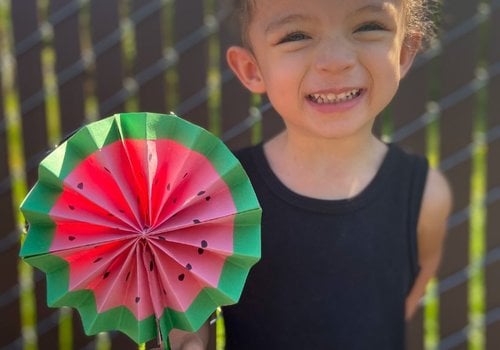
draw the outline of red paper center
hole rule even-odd
[[[55,237],[49,250],[69,263],[69,289],[73,291],[85,289],[93,291],[99,313],[124,304],[140,320],[155,314],[160,318],[166,306],[178,311],[185,311],[204,287],[216,287],[226,258],[232,254],[234,217],[236,210],[229,188],[206,157],[173,140],[119,140],[106,146],[84,159],[65,180],[63,191],[49,214],[56,224]]]

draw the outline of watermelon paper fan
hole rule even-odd
[[[69,306],[78,309],[86,334],[112,330],[122,331],[139,344],[157,337],[165,340],[172,328],[195,331],[206,321],[218,306],[237,302],[250,268],[260,259],[260,224],[261,210],[250,182],[239,162],[219,139],[207,131],[176,116],[148,113],[123,113],[84,126],[47,156],[39,165],[38,180],[21,205],[21,209],[30,226],[20,254],[25,261],[46,273],[48,305],[54,307]]]

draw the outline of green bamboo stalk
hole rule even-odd
[[[470,189],[471,202],[470,206],[469,237],[469,262],[472,267],[468,286],[469,322],[470,326],[468,346],[469,350],[481,350],[486,348],[486,327],[485,323],[486,305],[486,299],[485,268],[478,263],[483,260],[487,252],[486,241],[486,235],[487,209],[485,200],[487,195],[487,163],[488,151],[486,139],[487,126],[487,108],[489,97],[487,88],[483,88],[476,95],[476,110],[474,114],[474,128],[473,132],[474,148],[472,159],[472,171]],[[482,81],[488,78],[486,70],[489,44],[490,23],[486,21],[480,26],[479,39],[480,44],[476,74],[477,80]],[[484,0],[479,3],[478,13],[486,15],[491,11],[488,0]]]
[[[20,103],[15,81],[15,75],[16,69],[13,54],[13,47],[12,26],[10,18],[10,2],[3,0],[0,4],[0,57],[2,69],[1,81],[3,92],[3,103],[6,125],[7,152],[9,173],[11,177],[12,197],[12,205],[16,214],[15,220],[18,224],[21,232],[21,246],[26,233],[21,231],[24,226],[24,219],[18,209],[27,192],[27,185],[23,141],[23,135],[20,111]],[[36,325],[37,321],[36,298],[34,289],[33,268],[20,259],[17,266],[20,289],[19,293],[21,329],[24,350],[34,350],[38,349]]]
[[[137,51],[135,41],[136,40],[135,33],[135,28],[133,23],[130,19],[131,6],[130,0],[120,2],[120,14],[122,37],[121,44],[123,61],[125,76],[130,78],[125,78],[125,82],[132,94],[126,99],[124,108],[126,112],[133,112],[138,111],[139,105],[139,99],[135,91],[136,85],[133,80],[133,68]]]
[[[97,334],[96,339],[96,345],[95,350],[106,350],[111,349],[111,340],[109,334],[110,333],[104,332]]]
[[[220,45],[220,40],[217,34],[218,24],[216,17],[216,2],[213,0],[205,0],[204,5],[205,6],[204,10],[205,24],[213,33],[208,37],[208,62],[206,83],[208,90],[208,108],[209,130],[214,134],[220,136],[222,132],[221,101],[221,75],[220,68],[221,64]]]
[[[257,94],[252,94],[250,102],[251,105],[250,110],[250,115],[255,119],[255,123],[251,126],[251,143],[256,144],[263,141],[263,133],[262,116],[259,108],[261,107],[262,103],[262,96]]]
[[[427,286],[425,298],[426,302],[423,309],[424,346],[426,350],[433,349],[437,349],[440,339],[440,300],[438,290],[438,282],[437,278],[432,278]],[[426,153],[430,166],[434,168],[437,168],[440,162],[440,136],[439,107],[434,101],[427,104],[427,111],[432,116],[433,120],[426,128]]]
[[[48,23],[49,4],[47,0],[43,0],[38,3],[38,11],[41,23],[43,23],[47,29],[43,31],[43,40],[42,38],[43,47],[41,53],[42,76],[45,99],[45,111],[47,130],[47,138],[49,143],[49,147],[56,145],[61,139],[61,119],[59,107],[59,100],[57,84],[57,75],[55,72],[55,51],[53,47],[53,33]],[[71,350],[73,346],[73,330],[72,311],[67,308],[60,309],[58,330],[59,344],[60,349]]]
[[[52,29],[48,23],[48,0],[41,0],[38,4],[38,11],[42,25],[46,30],[43,31],[43,47],[41,53],[41,58],[43,86],[45,98],[45,110],[47,130],[48,146],[52,146],[58,143],[61,138],[61,119],[59,107],[59,100],[57,84],[57,75],[55,72],[55,51],[53,47],[53,34]]]
[[[85,68],[86,73],[84,83],[84,109],[85,121],[89,123],[99,119],[99,103],[96,95],[95,78],[95,67],[93,57],[93,52],[91,34],[91,17],[90,2],[84,2],[78,15],[79,19],[79,40],[81,44],[82,55],[84,56]],[[73,349],[73,309],[63,308],[61,312],[59,341],[60,345],[60,349]],[[111,342],[107,333],[103,332],[95,336],[96,350],[107,350],[111,349]]]
[[[46,118],[48,146],[51,147],[59,142],[61,138],[61,119],[59,107],[59,99],[57,85],[57,76],[55,72],[55,51],[52,46],[53,38],[52,31],[44,30],[43,45],[41,53],[42,75],[45,97],[45,112]],[[72,313],[70,309],[66,308],[60,309],[59,324],[59,349],[72,349],[73,340]],[[40,17],[42,23],[46,21],[48,17],[48,1],[40,1],[38,10]]]
[[[433,119],[426,129],[426,154],[429,160],[430,166],[435,168],[439,165],[441,152],[440,148],[441,140],[440,115],[441,112],[438,103],[434,102],[439,100],[441,95],[441,83],[438,72],[440,68],[436,61],[429,63],[430,67],[429,77],[431,77],[428,88],[431,101],[427,105],[426,109]],[[424,298],[426,302],[423,306],[423,340],[425,350],[432,350],[437,349],[441,337],[440,320],[440,297],[438,291],[438,282],[437,278],[432,278],[427,286]]]
[[[426,289],[426,293],[425,297],[426,303],[423,309],[424,317],[424,347],[426,350],[431,349],[437,349],[439,344],[440,336],[439,309],[440,302],[438,291],[438,282],[437,278],[432,278],[429,282]]]
[[[95,72],[95,67],[93,57],[92,41],[90,32],[91,30],[91,19],[90,2],[85,2],[82,7],[79,13],[79,37],[81,44],[82,53],[84,56],[86,75],[85,73],[84,88],[84,113],[86,122],[93,122],[99,118],[99,106],[98,99],[96,95]]]
[[[59,107],[59,98],[57,84],[57,77],[55,65],[56,59],[53,44],[53,32],[48,22],[49,12],[49,2],[46,0],[38,1],[38,10],[40,21],[44,29],[42,42],[43,46],[41,53],[42,78],[45,97],[45,115],[47,128],[48,148],[52,147],[60,141],[62,136],[61,127],[61,115]],[[73,348],[73,313],[71,309],[62,307],[59,311],[59,348],[69,350]]]
[[[165,5],[163,14],[164,22],[163,20],[164,28],[163,34],[165,49],[165,53],[167,57],[174,59],[176,54],[174,50],[175,42],[175,1],[167,1]],[[179,78],[178,70],[176,65],[172,65],[167,68],[165,75],[166,85],[166,99],[168,111],[175,111],[180,101],[178,90]]]
[[[385,142],[390,142],[392,138],[392,134],[394,133],[394,117],[393,112],[391,106],[387,106],[382,113],[379,118],[381,119],[381,139]]]
[[[52,47],[47,46],[42,49],[41,57],[43,76],[43,81],[45,96],[45,109],[47,129],[47,135],[49,146],[53,146],[59,142],[61,138],[61,119],[59,107],[59,99],[57,85],[57,78],[55,72],[55,52]]]
[[[59,310],[59,316],[58,335],[59,349],[64,350],[69,350],[73,349],[73,342],[74,344],[73,335],[73,310],[68,307],[61,307]]]
[[[486,214],[487,210],[485,202],[487,194],[487,144],[485,140],[486,129],[485,125],[486,115],[486,108],[488,97],[487,89],[483,88],[477,95],[477,107],[474,130],[474,149],[472,161],[472,174],[470,192],[471,199],[469,228],[470,232],[469,241],[469,259],[471,267],[468,289],[469,317],[470,330],[469,335],[468,349],[473,350],[480,350],[485,348],[486,340],[485,316],[486,310],[486,299],[485,276],[484,268],[479,262],[483,260],[486,254]]]
[[[220,70],[221,64],[221,57],[220,53],[221,47],[218,32],[218,23],[216,17],[216,2],[213,0],[204,0],[204,13],[205,23],[212,32],[208,39],[207,45],[208,55],[206,84],[208,91],[207,101],[208,109],[208,129],[215,135],[220,136],[222,133],[222,118],[221,105],[222,97],[221,74]],[[223,320],[221,317],[221,308],[216,309],[215,333],[216,339],[216,349],[221,350],[225,348],[225,328]]]

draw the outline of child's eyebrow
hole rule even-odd
[[[293,14],[284,15],[271,22],[267,25],[265,29],[265,33],[267,34],[278,29],[283,26],[291,23],[295,23],[314,22],[314,18],[298,13],[291,13]],[[364,13],[370,13],[393,16],[396,15],[397,11],[395,6],[392,3],[384,2],[385,3],[369,4],[361,7],[355,10],[354,13],[356,15]]]
[[[271,22],[266,26],[265,31],[266,34],[273,31],[278,29],[281,27],[290,23],[303,22],[308,22],[313,20],[309,17],[301,14],[289,14],[291,15],[286,15],[279,18]]]
[[[397,13],[395,6],[391,3],[383,2],[385,3],[375,4],[369,4],[362,7],[354,11],[355,14],[365,13],[375,13],[380,14],[393,15]]]

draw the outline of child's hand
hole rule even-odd
[[[196,332],[188,332],[176,329],[172,330],[169,335],[169,339],[172,350],[205,350],[207,346],[209,337],[209,330],[208,323],[206,323]]]

